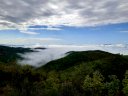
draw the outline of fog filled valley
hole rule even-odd
[[[35,48],[12,47],[5,46],[1,45],[0,48],[0,96],[127,96],[128,94],[127,87],[128,89],[128,62],[127,47],[121,47],[116,45],[114,46],[103,46],[99,45],[95,46],[94,45],[78,46],[54,46],[46,48],[41,47]],[[115,49],[112,53],[112,48],[116,48],[116,51]],[[93,50],[88,50],[91,49]]]
[[[128,0],[0,0],[0,96],[128,96]]]
[[[22,60],[18,60],[18,63],[22,65],[27,64],[37,67],[41,66],[53,60],[61,58],[67,56],[66,52],[67,53],[71,51],[81,51],[96,50],[100,50],[105,51],[116,54],[120,54],[127,55],[128,53],[128,45],[118,44],[110,44],[112,45],[108,44],[110,45],[80,45],[82,46],[78,45],[53,45],[45,47],[44,47],[40,45],[39,44],[37,48],[36,45],[31,47],[32,46],[27,47],[29,46],[26,47],[33,49],[34,52],[27,52],[23,54],[18,54],[25,59]]]

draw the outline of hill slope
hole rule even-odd
[[[128,95],[128,63],[128,56],[118,55],[120,54],[114,54],[98,50],[94,51],[68,52],[66,57],[64,57],[60,59],[52,61],[47,64],[46,65],[39,68],[35,68],[30,66],[22,66],[15,64],[11,63],[14,62],[18,57],[17,58],[17,53],[21,52],[32,51],[29,49],[22,49],[18,48],[18,49],[7,47],[3,47],[2,45],[3,50],[2,48],[0,52],[1,53],[1,57],[0,58],[6,58],[4,59],[0,59],[2,63],[0,63],[0,96],[36,96],[38,93],[38,96],[123,96]],[[14,56],[13,58],[11,57]],[[7,64],[2,64],[5,63]]]
[[[74,52],[70,52],[66,53],[68,54],[67,56],[57,60],[52,61],[43,66],[38,69],[39,70],[42,72],[47,72],[44,74],[51,74],[52,78],[54,78],[54,80],[59,80],[60,83],[58,84],[62,84],[60,90],[61,88],[61,92],[58,88],[62,96],[107,96],[125,96],[124,94],[128,95],[127,91],[128,85],[127,86],[128,82],[128,57],[123,55],[115,54],[110,53],[98,50],[94,51],[88,51]],[[62,87],[63,84],[65,84],[65,87]]]
[[[91,89],[93,86],[95,88],[96,87],[97,92],[98,92],[97,85],[95,87],[92,84],[93,83],[100,82],[105,88],[105,89],[102,90],[101,88],[99,91],[107,90],[104,92],[108,92],[109,93],[105,93],[103,92],[102,96],[103,96],[106,94],[110,95],[110,96],[114,96],[116,94],[118,94],[118,96],[123,96],[123,91],[122,93],[123,87],[122,83],[124,82],[124,79],[126,75],[124,74],[127,72],[128,68],[128,60],[127,56],[120,55],[118,54],[114,54],[98,50],[95,51],[90,51],[72,52],[68,52],[68,54],[67,56],[57,60],[52,61],[48,63],[40,68],[38,69],[40,70],[48,72],[48,73],[52,71],[57,72],[56,74],[60,74],[59,75],[62,81],[61,82],[66,80],[68,83],[71,82],[73,83],[69,86],[72,88],[73,87],[72,91],[73,89],[74,90],[81,95],[81,92],[84,92],[87,96],[91,96],[91,92],[92,93],[96,93],[94,92],[90,91],[94,89]],[[110,87],[112,87],[115,89],[112,89],[113,91],[113,95],[111,95],[110,94],[109,92],[111,88]],[[87,83],[87,84],[86,85],[82,86],[83,82]],[[101,94],[99,92],[97,96],[101,96]],[[106,89],[106,87],[106,86],[108,86],[109,88],[110,89]],[[94,78],[94,81],[91,81],[91,79],[93,80]],[[83,90],[83,87],[85,87],[85,89]],[[89,90],[87,89],[86,88],[86,87],[89,88]],[[118,91],[116,88],[116,87],[118,87]],[[87,86],[88,83],[89,84],[88,87]],[[105,85],[107,84],[109,84],[111,85]],[[84,90],[86,90],[87,92],[86,94],[86,92]],[[116,90],[116,92],[114,92],[114,90]],[[118,85],[115,85],[113,84],[117,84]],[[70,89],[67,90],[70,90],[69,93],[71,90]],[[127,85],[128,83],[128,82],[126,83]],[[89,87],[90,85],[92,87]],[[100,80],[102,81],[97,81]],[[97,95],[92,95],[95,96]],[[96,74],[96,78],[95,76]],[[89,82],[88,80],[89,78]],[[66,85],[68,86],[70,85]],[[125,90],[127,90],[126,88]]]
[[[94,51],[86,51],[76,52],[74,51],[66,53],[69,54],[65,57],[57,60],[54,60],[50,62],[43,66],[43,68],[51,70],[63,70],[78,64],[78,63],[87,62],[93,61],[101,59],[108,58],[109,57],[110,58],[114,56],[116,56],[116,55],[106,52],[98,50]]]
[[[17,54],[20,53],[31,52],[33,51],[29,48],[16,47],[12,47],[4,46],[0,45],[0,62],[5,63],[13,62],[17,60],[17,59],[21,59],[21,57]]]

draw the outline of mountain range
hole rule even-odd
[[[0,95],[3,96],[38,96],[51,96],[127,96],[128,94],[128,62],[128,56],[126,55],[114,54],[107,52],[98,50],[88,51],[71,51],[66,53],[66,56],[59,59],[55,60],[49,62],[43,66],[39,67],[38,68],[33,66],[27,65],[21,65],[16,62],[19,59],[25,59],[20,57],[19,53],[32,52],[34,51],[32,49],[26,48],[16,47],[18,48],[4,46],[0,46]]]

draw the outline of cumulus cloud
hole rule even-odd
[[[10,0],[0,0],[0,27],[5,29],[8,28],[15,28],[22,29],[32,25],[37,25],[56,26],[63,26],[61,25],[68,26],[73,26],[77,27],[86,26],[92,26],[108,24],[113,23],[111,24],[118,23],[128,22],[128,4],[127,0],[62,0],[64,1],[56,0]]]

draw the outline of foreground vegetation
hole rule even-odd
[[[9,55],[11,51],[5,48],[1,51],[0,49],[0,54],[4,51],[5,51],[7,55],[4,54],[0,55],[0,92],[0,96],[128,96],[128,56],[126,56],[118,54],[113,54],[106,52],[97,50],[95,51],[72,52],[66,53],[68,54],[66,57],[56,60],[50,62],[44,66],[43,66],[39,68],[35,68],[27,65],[23,66],[16,64],[16,59],[20,58],[19,57],[16,53],[21,53],[18,51],[12,51],[11,55]],[[25,52],[29,51],[31,50],[25,49],[21,49]],[[11,48],[14,50],[18,50],[17,48],[15,49]]]

